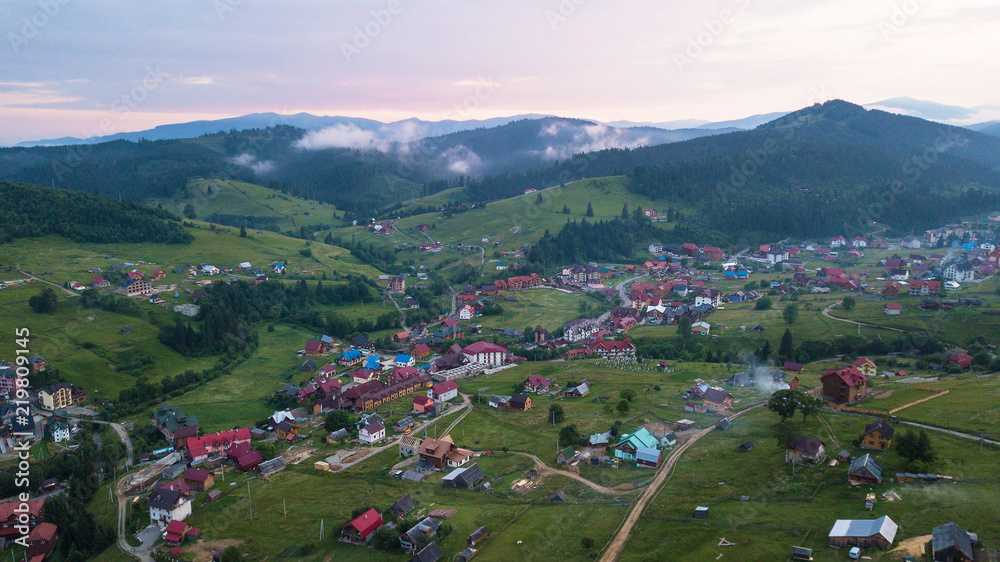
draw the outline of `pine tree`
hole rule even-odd
[[[243,225],[241,225],[240,232],[240,237],[242,238],[246,238],[247,236],[246,227],[245,229],[245,224]]]
[[[793,353],[793,336],[789,329],[786,328],[782,337],[779,349],[779,355],[786,358],[790,358]]]
[[[623,207],[621,213],[621,219],[626,221],[629,217],[629,212],[627,206],[627,204],[623,204]]]
[[[536,205],[541,205],[543,202],[543,197],[541,192],[538,192],[537,195],[535,202]]]
[[[586,216],[589,217],[594,217],[594,212],[592,206],[590,202],[588,202],[588,208],[587,206]]]
[[[568,206],[564,204],[564,207],[562,211],[563,214],[570,214],[570,210]]]

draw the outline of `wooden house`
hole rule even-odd
[[[894,429],[884,420],[880,420],[871,424],[867,424],[864,432],[861,438],[861,447],[865,449],[890,449],[894,434]]]

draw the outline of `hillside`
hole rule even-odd
[[[177,216],[162,210],[148,208],[133,202],[112,200],[96,195],[0,181],[0,200],[4,200],[4,219],[0,231],[0,244],[20,238],[28,238],[57,233],[78,242],[93,242],[100,243],[123,242],[129,243],[154,242],[173,244],[186,244],[193,238],[181,228]]]

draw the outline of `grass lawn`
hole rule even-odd
[[[474,321],[488,328],[504,328],[511,327],[521,330],[529,326],[533,328],[540,325],[544,328],[553,331],[579,316],[579,303],[584,302],[591,306],[598,302],[587,296],[580,294],[568,294],[556,290],[540,288],[511,292],[507,295],[517,297],[517,302],[505,302],[500,305],[504,308],[504,313],[499,315],[478,317]]]
[[[202,369],[213,363],[213,358],[186,358],[158,341],[159,328],[151,323],[149,317],[139,318],[81,307],[79,298],[68,298],[60,294],[58,311],[51,314],[39,314],[31,311],[26,299],[41,290],[37,281],[24,288],[0,290],[4,296],[19,295],[0,305],[0,357],[13,359],[16,346],[13,330],[26,327],[31,330],[30,351],[45,356],[48,365],[56,367],[67,381],[81,386],[95,399],[116,399],[120,390],[131,386],[141,377],[152,382],[188,369]],[[172,314],[149,304],[150,314],[163,321]],[[122,328],[131,328],[131,333],[123,335]]]
[[[896,416],[902,419],[942,426],[994,439],[1000,434],[997,429],[1000,419],[1000,379],[995,374],[959,380],[947,380],[920,385],[932,388],[949,389],[948,394],[898,412]],[[897,388],[906,385],[894,383],[891,388]]]
[[[933,526],[952,520],[965,527],[973,527],[990,541],[1000,536],[1000,507],[992,499],[1000,487],[994,480],[943,485],[885,483],[871,488],[877,493],[894,490],[903,498],[900,502],[879,501],[872,512],[865,511],[862,498],[869,488],[851,489],[846,483],[846,466],[797,467],[793,476],[791,466],[786,464],[774,432],[778,424],[775,415],[763,410],[744,415],[730,431],[713,433],[691,448],[678,463],[674,474],[647,510],[626,547],[625,560],[661,559],[669,553],[672,560],[712,560],[720,552],[743,559],[785,559],[795,544],[812,548],[816,560],[843,560],[845,551],[826,547],[828,530],[837,518],[872,518],[888,514],[901,528],[896,541],[930,533]],[[940,459],[926,470],[957,477],[989,478],[1000,458],[1000,452],[986,449],[981,453],[967,441],[932,433],[930,437]],[[845,448],[856,455],[863,452],[851,449],[850,442],[872,418],[825,413],[841,445],[837,447],[817,419],[802,423],[801,416],[785,422],[793,433],[817,437],[825,441],[829,455]],[[904,469],[900,459],[891,451],[872,452],[888,477]],[[695,505],[711,506],[708,522],[671,520],[690,518]],[[823,481],[827,483],[811,501],[762,501],[769,498],[799,498],[811,496]],[[876,560],[896,560],[874,548],[864,552]],[[757,446],[747,454],[737,451],[739,443],[750,440]],[[720,536],[737,544],[732,547],[717,547]],[[751,496],[752,501],[739,501],[741,495]]]
[[[626,178],[621,176],[576,181],[563,187],[554,187],[488,204],[485,209],[476,209],[446,218],[438,212],[404,218],[396,225],[402,230],[410,229],[419,224],[435,224],[435,229],[429,233],[435,240],[450,244],[461,243],[479,244],[482,237],[489,238],[491,246],[487,253],[491,253],[493,243],[500,242],[500,250],[512,250],[526,243],[535,243],[547,229],[554,235],[569,220],[580,220],[586,217],[587,203],[592,203],[594,215],[590,220],[609,219],[620,215],[624,203],[630,211],[637,207],[643,208],[657,206],[655,201],[628,191],[625,186]],[[543,204],[535,204],[539,192],[542,196]],[[569,207],[571,214],[563,214],[564,206]],[[665,206],[665,202],[660,201],[659,207]]]
[[[934,391],[921,390],[916,387],[920,385],[910,383],[906,384],[879,385],[877,389],[878,394],[874,396],[854,404],[859,407],[887,412],[894,408],[900,407],[918,400],[934,395]]]
[[[188,414],[195,414],[198,418],[203,433],[218,431],[235,427],[251,425],[271,415],[275,409],[262,401],[265,397],[281,389],[286,382],[300,383],[314,374],[299,372],[298,366],[303,362],[296,358],[296,353],[312,335],[300,329],[278,324],[273,333],[259,328],[260,345],[252,357],[235,369],[231,375],[225,375],[166,403],[177,407]],[[148,420],[148,412],[138,417]]]
[[[195,209],[197,218],[204,220],[213,214],[260,217],[274,220],[280,232],[298,231],[299,227],[332,224],[340,220],[335,218],[336,210],[333,205],[309,200],[258,185],[238,181],[215,179],[190,180],[186,188],[187,197],[182,197],[186,190],[180,190],[171,198],[152,198],[146,202],[152,206],[160,205],[179,216],[183,216],[186,205],[191,204]],[[208,194],[209,187],[213,193]]]

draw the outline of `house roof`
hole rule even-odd
[[[949,548],[955,548],[970,560],[974,560],[974,550],[969,533],[963,530],[954,522],[950,522],[933,528],[932,537],[933,551],[936,553]]]
[[[435,395],[440,395],[458,389],[457,383],[453,380],[449,380],[433,385],[432,389]]]
[[[156,488],[153,492],[147,499],[147,503],[151,508],[172,511],[179,501],[182,495],[182,491],[165,488]]]
[[[436,542],[431,542],[418,552],[411,558],[410,562],[436,562],[442,559],[444,555],[441,549]]]
[[[199,482],[206,482],[210,474],[209,472],[197,469],[190,468],[185,470],[184,475],[184,479]]]
[[[344,529],[350,528],[358,532],[362,537],[366,537],[380,527],[383,523],[382,519],[378,511],[374,507],[360,515],[345,526]]]
[[[658,445],[658,440],[645,427],[641,427],[633,433],[621,437],[615,447],[627,443],[634,448],[638,449],[639,447],[654,448]]]
[[[852,460],[848,473],[849,476],[855,476],[870,477],[881,480],[882,467],[867,453]]]
[[[41,522],[29,533],[28,542],[43,541],[46,543],[51,543],[56,535],[58,528],[56,525],[48,522]]]
[[[376,422],[367,425],[362,429],[371,436],[381,431],[385,431],[385,427],[382,423]]]
[[[411,496],[408,494],[397,500],[390,509],[392,512],[407,513],[415,507],[415,503]]]
[[[873,520],[837,520],[829,533],[829,537],[834,538],[843,537],[847,538],[854,537],[869,537],[880,535],[884,537],[889,543],[893,542],[899,526],[887,516],[883,516]]]
[[[655,463],[659,463],[660,451],[655,448],[642,446],[639,446],[636,450],[636,459],[640,461]]]
[[[894,428],[888,424],[885,420],[879,420],[879,421],[871,424],[867,424],[863,435],[867,435],[875,431],[879,431],[882,435],[891,440],[894,434]]]
[[[789,449],[793,450],[800,453],[811,456],[817,456],[824,445],[822,441],[818,439],[802,436],[798,436]]]
[[[855,367],[849,367],[841,369],[831,369],[820,378],[824,379],[831,376],[836,376],[851,387],[861,382],[868,381],[867,376]]]
[[[702,399],[705,401],[720,404],[724,403],[727,398],[732,398],[730,393],[712,388],[710,388],[703,392]]]
[[[490,342],[478,341],[480,342],[475,342],[466,347],[461,351],[468,355],[475,355],[483,353],[506,353],[506,349],[495,344],[489,343]]]
[[[540,386],[544,387],[548,387],[549,385],[548,381],[540,374],[534,374],[529,376],[526,380],[527,383],[531,385],[536,387]]]
[[[515,408],[520,409],[524,409],[526,406],[529,399],[528,395],[522,394],[512,394],[510,401],[510,405]]]

